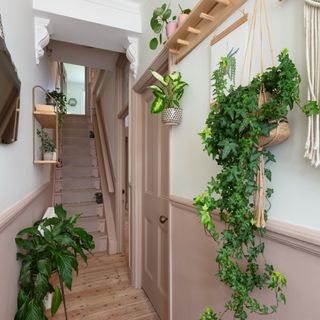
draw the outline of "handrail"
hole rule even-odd
[[[36,107],[35,98],[35,90],[38,88],[45,92],[47,96],[48,96],[55,101],[55,108],[57,105],[57,100],[50,94],[48,90],[44,89],[42,86],[38,85],[34,86],[32,90],[33,90],[33,104],[34,108]]]
[[[103,159],[105,170],[108,188],[109,193],[114,193],[115,191],[114,181],[113,176],[114,176],[112,170],[111,159],[109,159],[109,153],[107,149],[107,143],[106,138],[104,132],[102,121],[102,117],[101,112],[99,107],[97,107],[96,109],[95,107],[96,114],[96,118],[97,122],[98,132],[100,139],[101,144],[101,148]]]

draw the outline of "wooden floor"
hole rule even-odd
[[[89,259],[88,266],[81,262],[78,277],[74,276],[74,282],[72,292],[67,292],[66,297],[69,320],[83,319],[90,320],[159,320],[151,304],[143,291],[132,288],[129,284],[127,262],[126,255],[121,255],[109,256],[104,253],[98,253]],[[56,316],[48,319],[60,320],[65,319],[62,305]]]

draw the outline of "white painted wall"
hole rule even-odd
[[[184,78],[190,85],[186,92],[183,102],[184,109],[183,122],[179,127],[172,129],[171,150],[171,194],[187,198],[192,198],[203,191],[210,176],[217,174],[219,169],[213,161],[203,152],[200,137],[196,134],[203,129],[208,112],[209,90],[209,81],[212,71],[210,65],[210,36],[178,65],[177,69],[182,72]],[[275,192],[272,198],[272,208],[269,215],[273,218],[316,229],[320,229],[319,205],[317,200],[320,193],[320,171],[311,167],[308,161],[303,159],[307,120],[297,107],[290,113],[289,118],[292,134],[288,141],[271,149],[276,155],[277,163],[272,166],[273,174],[273,185]],[[270,8],[271,27],[276,54],[283,48],[287,47],[303,78],[303,83],[301,87],[303,102],[305,102],[306,90],[305,46],[303,20],[303,1],[283,1],[269,0],[268,4]],[[139,75],[142,75],[158,52],[152,52],[148,47],[149,41],[152,37],[149,21],[152,11],[157,5],[161,5],[163,1],[145,1],[143,5],[143,34],[140,40]],[[185,0],[182,5],[192,7],[198,2],[195,0]],[[172,8],[177,8],[178,1],[171,1]],[[254,1],[248,0],[248,4],[251,9]],[[241,65],[241,61],[237,62]]]
[[[49,166],[37,166],[33,165],[33,161],[32,108],[32,87],[37,84],[41,85],[45,87],[49,87],[49,62],[46,58],[42,59],[40,65],[36,65],[35,61],[34,38],[34,30],[32,4],[32,0],[27,0],[23,1],[17,0],[8,1],[4,0],[0,0],[0,8],[7,45],[17,69],[22,84],[21,93],[21,108],[19,126],[18,141],[9,145],[0,145],[0,212],[13,205],[44,184],[49,181]]]

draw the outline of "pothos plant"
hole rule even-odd
[[[69,218],[62,205],[57,205],[55,208],[56,217],[45,219],[35,223],[32,227],[24,229],[18,233],[15,240],[19,250],[16,257],[22,262],[19,280],[20,289],[18,295],[18,310],[15,316],[15,320],[46,320],[44,300],[48,293],[53,293],[51,312],[52,316],[55,315],[63,299],[63,295],[62,284],[71,290],[73,279],[73,271],[78,272],[78,266],[77,257],[79,256],[87,263],[87,254],[92,252],[95,246],[92,236],[83,229],[75,226],[75,225],[81,214],[76,214]],[[50,280],[53,274],[57,274],[60,280],[60,287]]]
[[[227,312],[233,312],[233,319],[247,320],[248,313],[255,313],[263,315],[271,314],[276,312],[280,303],[286,303],[284,290],[286,286],[286,278],[270,264],[266,262],[264,255],[265,246],[262,238],[265,233],[265,228],[257,228],[254,212],[254,196],[258,189],[256,178],[259,169],[260,157],[264,157],[266,163],[275,161],[275,157],[269,150],[258,148],[260,136],[268,136],[271,130],[277,125],[274,120],[279,121],[293,108],[295,102],[299,102],[299,92],[300,76],[286,49],[278,56],[279,65],[268,69],[262,74],[257,75],[247,86],[241,86],[237,87],[233,84],[228,85],[228,74],[230,70],[230,57],[222,58],[217,69],[213,73],[213,91],[215,102],[206,122],[206,127],[200,135],[205,149],[221,168],[221,172],[210,180],[204,193],[195,198],[194,203],[197,209],[197,213],[206,231],[218,245],[216,260],[218,267],[218,278],[232,290],[231,296],[224,306],[225,310],[220,313],[215,312],[208,307],[202,315],[201,320],[221,320]],[[265,305],[255,297],[255,291],[268,289],[274,293],[275,301],[273,305]],[[261,88],[269,92],[271,97],[259,108],[258,98]],[[213,216],[215,211],[218,215],[224,227],[222,231],[217,231]],[[264,194],[268,200],[271,196],[274,189],[268,188]],[[265,175],[271,182],[271,170],[266,168]],[[268,210],[264,210],[266,220]],[[265,261],[262,267],[261,261]]]
[[[150,49],[154,50],[157,49],[158,45],[163,43],[163,32],[165,27],[168,23],[170,19],[170,17],[173,21],[178,17],[174,16],[171,18],[172,14],[172,11],[169,4],[163,4],[162,6],[157,8],[153,11],[153,15],[150,21],[150,25],[152,29],[156,35],[155,37],[151,39],[150,44],[149,42]]]
[[[63,115],[67,113],[67,97],[61,92],[57,90],[55,90],[48,93],[46,97],[47,105],[50,100],[52,96],[55,99],[58,116],[58,120],[59,128],[63,127],[62,126],[63,119]]]
[[[166,108],[180,108],[180,101],[183,96],[185,88],[188,84],[182,80],[181,72],[174,72],[170,74],[167,74],[163,76],[153,70],[151,70],[152,75],[159,81],[159,85],[152,85],[148,87],[152,92],[154,96],[154,100],[151,106],[151,113],[157,114],[162,112]]]

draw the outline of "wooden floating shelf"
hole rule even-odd
[[[34,164],[58,164],[58,161],[50,160],[34,160]]]
[[[43,128],[50,128],[55,129],[57,124],[57,113],[53,112],[44,112],[34,111],[33,114],[34,116],[39,122]]]
[[[247,1],[248,0],[201,0],[192,11],[186,20],[183,25],[181,25],[172,37],[167,41],[166,46],[170,53],[174,54],[176,57],[176,63],[178,63],[194,49],[206,38]]]

